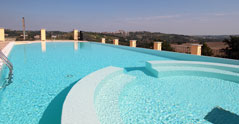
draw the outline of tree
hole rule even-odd
[[[208,56],[212,56],[213,54],[212,50],[204,41],[202,48],[202,55]]]
[[[237,36],[230,36],[230,39],[225,39],[223,42],[229,46],[222,50],[226,53],[226,57],[233,59],[239,59],[239,37]]]
[[[174,51],[174,50],[171,46],[169,42],[165,41],[163,41],[162,44],[162,50],[170,51]]]
[[[80,31],[80,40],[83,41],[84,39],[83,35],[83,31]]]

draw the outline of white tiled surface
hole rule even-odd
[[[113,72],[123,71],[123,69],[121,68],[114,67],[110,66],[92,73],[82,79],[74,85],[68,94],[63,105],[62,116],[62,121],[61,119],[62,124],[98,124],[100,123],[97,117],[94,106],[94,93],[97,86],[104,78],[110,74],[115,73]]]

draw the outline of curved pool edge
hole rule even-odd
[[[94,98],[95,90],[97,86],[104,78],[113,73],[121,71],[123,72],[123,68],[113,67],[114,66],[110,66],[105,68],[104,68],[94,72],[88,75],[74,85],[66,97],[66,98],[63,105],[61,123],[64,124],[76,124],[81,123],[94,124],[98,124],[100,123],[97,116],[94,105]]]

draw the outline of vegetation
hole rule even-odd
[[[202,54],[203,55],[208,56],[212,56],[213,54],[212,49],[209,47],[208,46],[204,41],[202,48],[202,52],[201,50]]]
[[[46,37],[47,39],[64,40],[73,40],[73,34],[72,32],[68,32],[54,31],[47,31],[46,33]],[[22,31],[12,30],[7,29],[6,31],[5,29],[5,33],[9,35],[6,37],[15,38],[16,38],[16,41],[22,41],[24,40],[23,38],[23,33]],[[40,31],[26,31],[26,39],[24,39],[29,41],[38,40],[40,39]],[[39,37],[36,37],[37,36]],[[54,36],[56,37],[53,37]]]
[[[226,55],[226,57],[233,59],[239,59],[239,37],[237,36],[230,36],[230,39],[225,39],[223,42],[228,45],[228,47],[222,50],[225,51]]]
[[[222,51],[226,53],[226,56],[222,56],[234,59],[238,59],[238,47],[239,49],[238,42],[239,36],[232,36],[230,37],[226,35],[214,36],[190,36],[186,35],[170,34],[166,34],[158,32],[149,32],[145,31],[116,33],[109,33],[89,32],[81,31],[79,36],[84,36],[84,38],[81,37],[80,40],[83,40],[99,42],[101,41],[101,38],[106,38],[106,43],[112,43],[114,38],[115,39],[119,39],[120,40],[119,44],[128,46],[129,44],[129,40],[137,40],[137,47],[141,47],[146,48],[153,49],[153,44],[155,41],[159,41],[163,42],[162,47],[163,50],[170,51],[174,51],[170,44],[174,43],[181,44],[189,42],[192,43],[192,42],[199,43],[203,43],[202,50],[202,55],[211,56],[213,55],[212,49],[210,49],[208,45],[204,42],[223,41],[224,39],[224,43],[228,44],[228,47]],[[47,31],[46,34],[47,39],[56,40],[73,40],[73,32],[51,31]],[[21,41],[23,40],[22,31],[10,30],[5,30],[5,31],[9,38],[16,38],[16,40],[20,40]],[[27,31],[26,34],[26,40],[39,40],[40,38],[40,31]],[[230,38],[230,40],[226,39]]]
[[[170,51],[174,51],[174,50],[171,46],[169,42],[164,41],[162,44],[162,50]]]

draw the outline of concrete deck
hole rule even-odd
[[[6,41],[4,42],[0,42],[0,50],[1,50],[10,42]]]

